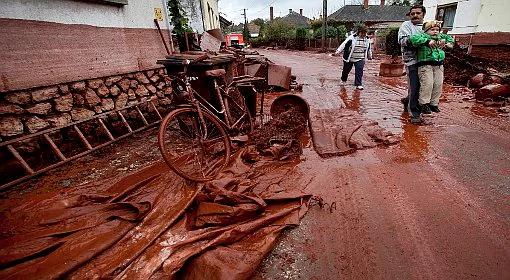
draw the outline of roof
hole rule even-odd
[[[308,27],[310,23],[310,19],[305,16],[303,16],[300,14],[296,12],[292,11],[287,15],[279,19],[298,27]]]
[[[346,5],[329,16],[328,15],[328,20],[340,21],[349,22],[402,22],[407,20],[406,14],[408,13],[410,6],[382,5],[369,5],[367,10],[365,10],[363,5]]]
[[[220,15],[219,18],[220,24],[223,26],[231,26],[233,23],[232,22],[227,20],[227,19]]]
[[[260,30],[260,27],[257,25],[252,23],[248,23],[248,29],[251,35],[252,34],[259,34]]]

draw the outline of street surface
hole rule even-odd
[[[441,105],[442,113],[426,118],[427,126],[411,126],[399,100],[406,94],[405,78],[383,78],[377,76],[380,59],[369,62],[365,67],[364,91],[355,91],[353,84],[354,68],[345,87],[340,86],[341,59],[323,54],[277,50],[258,50],[276,63],[291,67],[298,82],[305,84],[302,96],[309,102],[312,112],[319,110],[340,110],[344,107],[358,111],[368,119],[376,121],[385,129],[402,136],[402,142],[394,146],[358,151],[352,155],[322,159],[310,148],[304,150],[305,160],[297,166],[295,172],[305,178],[306,190],[321,198],[328,204],[324,208],[312,207],[297,228],[288,232],[262,265],[254,279],[510,279],[510,120],[508,116],[500,116],[495,108],[486,108],[467,99],[465,89],[446,87]]]
[[[401,142],[395,145],[362,150],[346,156],[322,158],[314,151],[310,138],[305,138],[304,153],[292,168],[276,176],[269,171],[260,173],[258,180],[275,181],[282,186],[303,190],[322,199],[325,204],[312,206],[299,225],[285,233],[278,244],[258,269],[253,279],[488,279],[510,279],[510,117],[499,114],[496,108],[488,108],[469,100],[469,92],[462,88],[447,87],[441,105],[442,113],[427,117],[425,126],[410,125],[399,101],[406,93],[405,78],[382,78],[377,76],[379,59],[366,64],[363,91],[354,90],[352,72],[346,87],[340,85],[341,58],[318,53],[259,50],[262,54],[279,64],[290,66],[299,83],[305,83],[301,96],[307,100],[315,117],[334,118],[336,112],[347,109],[357,111],[368,120],[379,122],[380,126],[402,138]],[[22,184],[2,196],[0,210],[15,209],[27,201],[57,192],[78,189],[84,184],[132,174],[161,161],[156,138],[157,130],[150,129]]]

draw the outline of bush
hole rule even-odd
[[[346,39],[347,29],[344,25],[341,25],[337,27],[337,35],[340,42],[344,41]]]
[[[280,45],[285,45],[288,40],[293,39],[295,31],[292,25],[284,21],[278,20],[274,20],[267,24],[265,29],[264,36],[268,41],[272,43],[276,43]]]
[[[308,36],[309,32],[307,28],[300,27],[296,29],[295,40],[295,48],[299,50],[304,50],[306,46],[306,41],[308,38]]]
[[[256,38],[252,38],[250,41],[250,45],[255,48],[262,47],[260,46],[265,46],[269,45],[269,41],[265,38],[261,36],[260,36]]]
[[[394,58],[400,55],[401,51],[400,45],[398,41],[398,28],[393,28],[389,29],[385,39],[385,42],[386,54],[390,55]]]
[[[326,38],[337,38],[338,34],[338,32],[337,28],[336,28],[332,26],[327,26],[326,31]]]
[[[326,31],[326,38],[337,38],[338,34],[338,29],[332,26],[327,26]],[[315,30],[314,31],[314,38],[317,39],[321,39],[322,37],[322,28],[320,28]]]

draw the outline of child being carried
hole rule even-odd
[[[438,105],[441,94],[444,75],[443,62],[444,64],[445,54],[443,48],[448,47],[453,48],[454,39],[450,36],[440,32],[442,22],[438,21],[428,21],[423,24],[423,33],[416,34],[410,37],[411,44],[417,48],[417,55],[419,66],[418,73],[420,82],[419,101],[421,112],[424,114],[431,114],[431,112],[440,112]]]

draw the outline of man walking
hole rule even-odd
[[[401,49],[404,62],[406,66],[406,70],[408,77],[408,96],[401,100],[404,105],[404,110],[409,111],[411,123],[416,124],[422,123],[423,121],[418,100],[419,98],[419,83],[418,70],[417,49],[413,47],[410,41],[410,37],[415,34],[422,32],[423,19],[425,15],[426,11],[425,7],[420,5],[415,5],[410,8],[409,14],[410,20],[403,23],[400,28],[398,34],[398,39]]]

